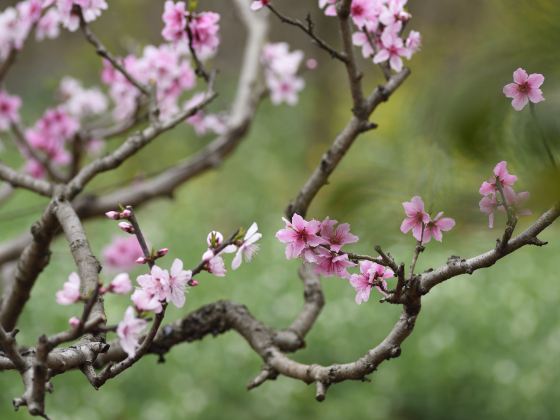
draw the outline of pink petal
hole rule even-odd
[[[543,75],[537,73],[533,73],[528,77],[527,82],[531,89],[539,88],[542,85],[545,79]]]
[[[444,231],[448,231],[452,229],[455,225],[456,223],[454,219],[450,218],[442,218],[436,222],[437,227],[440,229]]]
[[[518,68],[513,74],[513,78],[516,84],[522,84],[526,82],[528,78],[528,74],[527,73],[524,69],[520,68]]]
[[[543,95],[542,90],[537,88],[538,89],[531,89],[528,94],[529,100],[534,103],[538,103],[544,101],[545,99]]]
[[[518,85],[515,83],[511,83],[504,86],[503,91],[504,95],[509,98],[514,98],[518,93]]]
[[[529,101],[528,95],[520,95],[513,99],[512,104],[513,108],[517,111],[521,111],[527,104]]]

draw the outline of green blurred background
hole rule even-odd
[[[283,377],[248,393],[244,385],[258,372],[261,362],[242,339],[233,333],[174,348],[163,365],[148,357],[96,393],[79,372],[54,378],[55,393],[48,396],[47,410],[53,419],[272,419],[281,418],[434,419],[511,418],[554,419],[560,411],[558,355],[560,351],[558,264],[560,229],[555,225],[541,236],[551,244],[545,248],[526,248],[489,269],[446,282],[424,298],[424,307],[413,335],[405,342],[401,358],[383,364],[370,383],[348,382],[331,387],[326,402],[316,403],[313,388]],[[414,246],[412,237],[401,235],[398,228],[403,217],[401,202],[419,193],[433,211],[443,210],[457,221],[457,227],[445,236],[444,245],[432,242],[419,261],[420,270],[441,265],[449,255],[470,256],[491,248],[505,221],[500,214],[494,231],[488,230],[486,217],[478,211],[478,188],[498,160],[508,159],[511,171],[520,177],[519,188],[531,191],[533,216],[521,219],[519,230],[528,224],[559,196],[559,181],[550,171],[528,109],[515,113],[500,91],[518,66],[547,76],[543,88],[546,101],[536,107],[540,120],[559,158],[560,64],[560,3],[556,0],[484,0],[462,1],[426,0],[409,2],[414,17],[409,26],[424,34],[423,50],[409,63],[413,73],[404,86],[372,116],[380,128],[360,138],[312,205],[309,215],[320,219],[326,216],[351,223],[361,240],[352,250],[371,254],[376,243],[408,263]],[[275,327],[287,327],[302,305],[302,289],[296,273],[298,262],[284,260],[283,246],[274,239],[284,209],[319,160],[320,156],[350,116],[350,102],[344,71],[298,33],[274,21],[271,41],[285,40],[319,60],[319,70],[306,76],[307,85],[297,108],[264,104],[250,134],[234,155],[217,170],[201,176],[180,189],[173,201],[160,200],[143,208],[138,215],[152,244],[171,248],[169,259],[179,256],[192,266],[199,260],[207,232],[216,229],[226,233],[257,220],[264,237],[256,261],[221,279],[201,276],[201,286],[189,292],[185,309],[169,311],[169,321],[215,299],[231,299],[246,304],[256,317]],[[398,316],[398,308],[372,302],[356,306],[352,287],[340,279],[323,280],[327,305],[296,360],[326,364],[354,360],[383,338]],[[59,40],[29,45],[8,78],[7,87],[24,98],[24,120],[31,124],[53,100],[53,94],[63,74],[85,79],[87,85],[97,83],[100,63],[78,34],[64,34]],[[32,345],[38,334],[59,331],[79,308],[56,306],[54,296],[74,266],[63,238],[54,242],[52,263],[39,280],[20,323],[20,342]],[[160,43],[162,0],[112,1],[110,8],[93,27],[113,50],[121,54],[149,43]],[[181,127],[159,139],[116,172],[101,176],[90,189],[96,192],[169,165],[205,146],[212,138],[197,138],[188,127]],[[220,111],[232,96],[244,33],[228,1],[199,1],[201,9],[222,11],[223,47],[213,65],[221,70],[218,87],[222,95],[212,108]],[[22,192],[0,209],[0,239],[9,239],[27,229],[40,213],[44,200]],[[13,413],[10,400],[23,391],[17,373],[0,373],[0,418],[26,418],[27,412]],[[278,1],[278,8],[300,17],[313,10],[318,30],[335,43],[336,24],[317,13],[316,2]],[[85,225],[94,250],[99,253],[117,232],[113,223],[99,219]],[[108,296],[106,305],[110,322],[118,322],[128,302],[125,297]],[[380,72],[370,64],[362,63],[370,89],[380,82]],[[18,167],[19,160],[4,137],[2,158]]]

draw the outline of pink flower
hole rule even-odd
[[[219,25],[220,15],[213,12],[202,12],[193,16],[189,25],[193,37],[192,42],[193,47],[200,59],[205,59],[210,57],[215,54],[220,42],[219,33]]]
[[[268,0],[256,0],[251,3],[251,10],[255,11],[260,9],[268,5],[272,1]]]
[[[128,307],[125,313],[123,320],[117,325],[117,334],[119,338],[122,349],[127,353],[128,357],[134,357],[139,346],[139,339],[147,324],[147,320],[135,317],[134,310],[132,307]]]
[[[388,288],[385,279],[386,279],[394,276],[394,272],[390,269],[370,261],[360,261],[360,274],[352,274],[349,281],[356,291],[356,295],[355,300],[358,305],[369,300],[370,294],[375,283],[382,283],[383,288],[378,285],[374,286],[384,295],[385,295],[384,289]]]
[[[55,9],[49,9],[39,21],[37,25],[36,32],[36,39],[39,41],[43,40],[46,38],[53,39],[58,37],[60,33],[59,25],[61,24],[59,12]]]
[[[305,86],[303,79],[296,77],[292,77],[278,78],[272,77],[267,79],[267,83],[271,94],[271,100],[273,104],[278,105],[284,103],[292,106],[297,104],[298,100],[298,94]]]
[[[517,111],[521,111],[529,102],[538,103],[545,100],[545,99],[540,88],[543,83],[545,78],[542,74],[534,73],[530,75],[522,68],[518,68],[513,74],[514,83],[507,84],[503,89],[503,92],[505,96],[512,99],[512,106]]]
[[[495,194],[490,194],[485,196],[481,199],[479,203],[480,211],[488,215],[489,221],[488,225],[492,230],[494,223],[494,213],[498,207],[498,203]]]
[[[336,6],[336,1],[338,0],[319,0],[319,8],[324,10],[325,15],[330,16],[335,16],[337,15]]]
[[[373,59],[374,64],[378,64],[389,60],[390,66],[394,71],[399,72],[402,70],[403,64],[401,57],[404,56],[406,57],[408,53],[406,48],[404,48],[402,39],[395,34],[391,33],[391,31],[385,30],[381,38],[382,43],[381,47]]]
[[[421,46],[422,41],[421,40],[421,35],[419,32],[415,31],[410,31],[410,32],[405,42],[405,46],[407,51],[406,58],[409,59],[411,58],[413,54],[419,51]]]
[[[145,311],[153,311],[159,314],[162,310],[162,302],[166,301],[170,295],[170,281],[168,271],[163,269],[156,265],[154,265],[151,270],[150,274],[141,275],[137,277],[137,282],[140,286],[140,289],[136,289],[131,298],[138,310]]]
[[[72,316],[68,321],[69,325],[72,329],[76,329],[80,324],[80,322],[81,322],[79,318],[75,316]]]
[[[138,258],[143,256],[143,252],[137,239],[135,236],[128,236],[126,237],[115,237],[109,245],[103,249],[104,264],[113,270],[119,270],[128,271],[136,266],[136,261]]]
[[[178,308],[184,307],[185,299],[185,289],[192,276],[192,272],[183,270],[183,262],[179,259],[175,259],[171,267],[166,286],[166,301],[171,302]]]
[[[243,258],[246,262],[250,262],[252,258],[258,250],[260,248],[255,244],[262,236],[262,234],[258,232],[258,227],[256,223],[253,223],[249,228],[246,233],[243,240],[242,244],[238,248],[235,256],[232,262],[232,269],[235,270],[241,265]]]
[[[350,233],[350,225],[346,223],[339,224],[335,229],[335,225],[339,222],[335,220],[331,220],[328,218],[321,222],[320,236],[327,241],[332,251],[339,252],[344,245],[357,242],[360,238]]]
[[[362,54],[364,58],[370,58],[374,54],[374,50],[370,41],[366,33],[362,32],[357,32],[353,34],[352,39],[353,44],[357,46],[362,48]]]
[[[91,22],[97,19],[101,15],[102,10],[106,10],[108,6],[105,0],[57,0],[56,4],[60,17],[63,26],[72,32],[77,30],[79,27],[79,16],[75,11],[74,6],[81,6],[83,17],[86,22]]]
[[[215,255],[213,250],[209,249],[203,254],[202,259],[206,264],[206,268],[209,273],[214,275],[218,277],[224,277],[227,271],[225,265],[223,258],[219,255]]]
[[[350,14],[354,23],[358,28],[363,29],[364,27],[371,31],[377,29],[378,21],[378,17],[381,11],[381,3],[376,0],[353,0],[351,4]]]
[[[314,247],[326,243],[326,240],[317,235],[321,226],[320,222],[315,220],[307,221],[303,219],[300,215],[294,213],[291,223],[287,220],[283,218],[286,225],[285,228],[276,233],[276,238],[287,245],[286,250],[286,257],[289,259],[293,259],[299,257],[306,247]]]
[[[99,89],[95,88],[87,89],[83,87],[79,81],[70,77],[64,77],[61,82],[59,87],[59,91],[64,101],[63,108],[71,115],[77,118],[81,118],[100,114],[106,111],[108,107],[108,102],[106,97]]]
[[[524,203],[529,199],[529,192],[523,192],[517,193],[511,188],[504,189],[504,195],[506,199],[506,203],[513,211],[518,216],[523,216],[532,215],[531,211],[523,207]],[[503,206],[497,199],[498,193],[493,193],[486,195],[480,200],[479,205],[481,212],[482,212],[488,215],[489,221],[488,227],[492,229],[494,224],[494,214],[496,210],[506,212]]]
[[[418,241],[422,240],[422,231],[430,220],[430,216],[424,209],[424,204],[422,200],[419,196],[414,196],[410,202],[403,202],[402,204],[405,211],[406,217],[403,221],[400,228],[401,232],[407,234],[412,228],[413,235]]]
[[[396,23],[410,19],[411,15],[404,10],[407,0],[388,0],[383,10],[380,14],[379,20],[386,26],[390,26]]]
[[[6,91],[2,90],[0,92],[0,130],[6,130],[10,127],[11,123],[19,122],[19,109],[21,106],[21,99],[17,96],[9,95]]]
[[[506,161],[500,161],[495,167],[493,171],[495,177],[489,179],[489,181],[484,181],[481,186],[479,190],[480,194],[485,195],[494,193],[498,191],[496,184],[496,177],[499,180],[504,190],[504,191],[510,189],[514,184],[517,180],[517,176],[509,174]]]
[[[56,293],[56,300],[58,304],[63,305],[69,305],[78,302],[80,299],[80,279],[77,273],[74,272],[69,275],[68,281],[64,283],[63,288]]]
[[[155,313],[159,313],[162,311],[162,307],[161,303],[156,296],[150,294],[143,289],[137,288],[132,295],[131,299],[135,306],[139,311],[154,311]]]
[[[175,3],[169,0],[165,2],[162,18],[165,25],[162,31],[162,35],[165,40],[174,42],[186,38],[186,33],[187,11],[185,2],[182,1]]]
[[[271,94],[271,100],[273,104],[277,104],[286,103],[290,105],[295,105],[298,101],[298,94],[303,89],[305,84],[303,79],[297,76],[298,69],[304,57],[303,52],[298,50],[290,52],[289,47],[287,43],[274,43],[272,44],[267,44],[263,50],[262,60],[265,67],[265,77],[268,88]]]
[[[455,225],[454,219],[450,218],[442,218],[444,212],[439,212],[434,219],[430,220],[425,226],[424,233],[422,241],[423,244],[429,243],[432,237],[441,243],[442,240],[442,231],[448,231],[452,229]]]
[[[129,275],[126,273],[120,273],[113,279],[109,285],[108,290],[113,293],[118,294],[127,294],[131,292],[133,288]]]
[[[342,254],[340,255],[334,252],[331,252],[324,248],[316,248],[316,256],[315,269],[318,274],[329,276],[336,276],[342,278],[349,278],[348,267],[356,266],[353,262],[349,261],[347,254]]]

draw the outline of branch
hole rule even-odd
[[[314,31],[314,25],[309,14],[307,16],[305,24],[300,20],[291,18],[280,13],[276,8],[269,4],[267,6],[274,15],[278,17],[281,22],[294,26],[300,29],[310,37],[316,45],[330,54],[331,57],[339,60],[346,64],[349,59],[344,53],[339,52],[333,47],[316,35]]]
[[[128,82],[138,89],[142,94],[149,98],[151,97],[150,90],[132,76],[107,49],[103,44],[91,30],[88,25],[83,16],[82,10],[80,6],[75,6],[80,20],[80,28],[86,39],[91,45],[95,47],[97,54],[111,63],[112,66],[126,78]]]
[[[451,278],[464,274],[471,274],[478,269],[491,266],[507,255],[526,245],[532,245],[543,246],[545,242],[540,241],[537,236],[560,216],[560,203],[559,203],[539,217],[539,219],[523,232],[509,241],[507,243],[502,250],[494,249],[474,257],[467,259],[454,258],[449,260],[447,264],[429,272],[423,273],[420,277],[420,283],[419,288],[422,294],[425,294],[436,285]]]
[[[359,134],[368,128],[367,116],[368,118],[381,102],[386,101],[391,95],[404,81],[411,72],[405,68],[401,72],[394,75],[391,78],[386,84],[375,89],[371,95],[364,101],[365,119],[354,116],[343,130],[339,134],[331,146],[325,153],[321,159],[320,163],[301,189],[296,198],[286,209],[286,215],[290,218],[295,212],[304,217],[310,204],[318,192],[327,182],[330,175],[336,168]]]
[[[34,178],[28,175],[22,174],[9,167],[0,161],[0,178],[15,188],[23,188],[47,197],[51,197],[53,190],[52,185],[48,182]]]
[[[118,148],[107,156],[97,159],[86,166],[72,179],[68,185],[69,197],[72,198],[84,189],[87,183],[100,173],[114,169],[121,165],[124,161],[135,154],[144,147],[161,134],[173,128],[187,118],[195,114],[215,98],[216,94],[210,91],[201,103],[194,106],[179,113],[169,120],[160,124],[153,124],[149,126],[141,132],[131,136]]]
[[[106,321],[102,298],[98,296],[99,282],[99,273],[101,270],[101,266],[92,251],[88,240],[80,220],[71,204],[62,197],[58,197],[54,202],[54,213],[62,228],[70,247],[71,252],[78,270],[80,281],[80,291],[82,296],[90,297],[97,294],[97,299],[93,304],[91,310],[91,314],[94,318]]]

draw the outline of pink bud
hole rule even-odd
[[[106,217],[113,220],[118,220],[122,217],[120,217],[120,213],[115,211],[109,211],[105,213]]]
[[[80,324],[80,319],[74,316],[75,317],[71,317],[68,322],[71,328],[77,328]]]
[[[135,233],[134,230],[133,226],[129,223],[127,222],[120,222],[118,225],[118,227],[122,230],[127,233],[133,234]]]
[[[163,248],[159,250],[158,249],[156,256],[159,257],[157,258],[162,257],[168,254],[169,250],[168,248]]]
[[[199,282],[196,280],[194,279],[192,279],[188,281],[188,285],[192,287],[195,287],[199,285]]]
[[[317,60],[313,58],[309,58],[306,62],[306,66],[308,70],[315,70],[318,66],[318,64]]]
[[[136,263],[141,264],[146,264],[148,261],[149,260],[145,257],[143,256],[136,259]]]
[[[129,209],[125,209],[120,213],[120,217],[123,218],[130,218],[132,215],[132,211]]]

